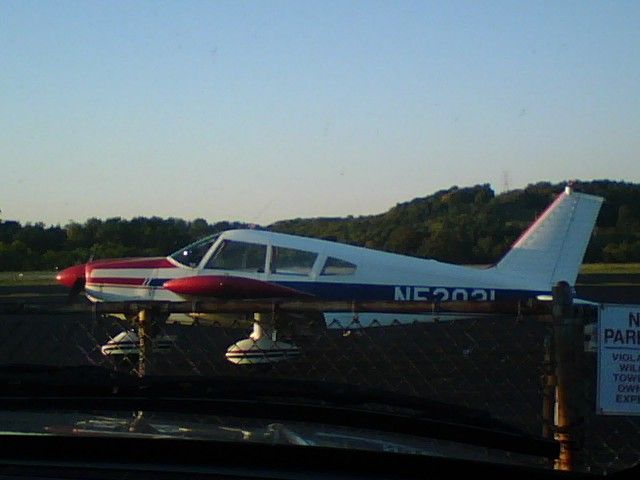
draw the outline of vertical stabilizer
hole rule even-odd
[[[574,192],[568,186],[547,209],[514,244],[509,251],[495,267],[499,272],[523,278],[532,288],[548,290],[559,281],[565,280],[574,286],[603,198]]]

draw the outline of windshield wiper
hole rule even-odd
[[[416,397],[345,384],[289,379],[221,377],[182,377],[150,376],[139,378],[95,366],[62,367],[19,365],[0,366],[0,408],[31,410],[125,410],[219,415],[272,420],[306,422],[372,430],[452,441],[501,450],[551,458],[557,458],[559,448],[556,442],[532,435],[490,416],[487,412]]]

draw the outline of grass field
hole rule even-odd
[[[585,275],[594,274],[640,274],[640,263],[629,263],[625,264],[584,264],[581,268],[580,273]]]
[[[0,286],[11,286],[50,285],[56,285],[55,277],[57,272],[53,271],[29,271],[27,272],[0,272]],[[584,264],[579,272],[583,275],[600,275],[605,274],[626,275],[635,275],[640,274],[640,263],[631,263],[627,264]]]
[[[27,272],[0,272],[0,286],[20,286],[43,285],[53,285],[57,284],[55,277],[58,272],[52,271],[31,271]]]

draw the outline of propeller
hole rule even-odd
[[[70,304],[76,300],[83,289],[85,284],[85,264],[79,264],[65,269],[57,274],[56,280],[62,284],[70,288],[69,294],[67,299],[67,303]]]
[[[67,304],[73,304],[78,299],[81,292],[83,291],[85,283],[84,279],[78,279],[74,284],[70,290],[67,299]]]

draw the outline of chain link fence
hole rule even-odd
[[[352,384],[422,397],[488,411],[492,416],[540,436],[545,426],[543,403],[545,376],[545,343],[553,331],[549,323],[530,318],[485,317],[473,319],[355,329],[352,321],[341,328],[321,330],[294,339],[300,353],[296,359],[270,364],[234,365],[225,358],[227,348],[251,334],[246,322],[232,323],[224,327],[199,324],[161,323],[153,339],[147,374],[180,376],[187,375],[222,375],[303,379]],[[106,314],[85,313],[56,315],[36,314],[0,315],[0,364],[100,365],[137,375],[139,366],[138,356],[132,351],[128,355],[103,355],[103,346],[123,332],[133,329],[131,323]],[[578,468],[585,471],[606,472],[627,468],[640,460],[640,418],[595,415],[596,353],[586,352],[582,371],[586,411],[581,427],[584,432],[584,441],[579,442]]]

